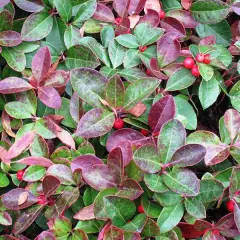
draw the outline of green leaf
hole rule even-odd
[[[160,157],[156,149],[153,145],[144,145],[136,150],[134,154],[133,158],[138,167],[143,171],[149,173],[155,173],[161,170]]]
[[[153,218],[158,218],[158,216],[159,216],[162,209],[162,207],[156,202],[150,199],[151,196],[149,196],[146,194],[144,194],[141,199],[141,204],[143,207],[144,208],[144,212],[148,217]]]
[[[156,222],[154,220],[150,219],[148,219],[141,233],[144,236],[152,237],[155,236],[159,236],[160,234],[160,229]]]
[[[136,26],[134,30],[134,33],[136,37],[137,43],[141,46],[146,46],[151,44],[155,42],[163,35],[164,31],[164,29],[155,27],[155,28],[150,25],[149,23],[145,22],[146,23],[141,23]]]
[[[109,44],[108,51],[110,59],[112,63],[112,65],[114,69],[120,66],[123,62],[123,60],[125,56],[127,49],[122,46],[114,39]]]
[[[0,188],[5,187],[7,187],[8,186],[10,182],[6,174],[2,172],[0,172]],[[0,222],[1,224],[1,220]]]
[[[170,0],[172,1],[165,0],[161,0],[162,8],[165,12],[167,12],[171,10],[178,9],[182,9],[182,7],[178,0]]]
[[[68,23],[72,16],[72,6],[71,1],[67,0],[54,0],[54,4],[60,16],[65,23]]]
[[[72,46],[79,45],[80,43],[81,36],[78,28],[71,25],[70,25],[66,27],[64,34],[64,42],[66,46],[67,49],[71,48]]]
[[[226,20],[224,20],[220,22],[215,24],[199,24],[196,28],[197,34],[198,34],[200,38],[204,38],[208,36],[213,35],[216,37],[216,43],[225,46],[223,47],[228,47],[230,44],[232,39],[232,35],[230,26]]]
[[[148,96],[157,88],[159,84],[159,80],[155,78],[144,78],[146,79],[141,79],[134,82],[128,86],[125,92],[124,101],[124,108],[125,110],[129,110],[135,106],[140,102],[146,98]]]
[[[92,18],[89,19],[84,23],[84,27],[85,33],[91,34],[98,33],[101,31],[102,27],[101,22]]]
[[[167,82],[166,89],[166,91],[172,91],[181,90],[186,88],[190,86],[194,83],[196,79],[191,73],[188,69],[182,68],[178,70],[173,74],[171,76]]]
[[[206,218],[206,210],[203,204],[197,200],[196,199],[186,198],[184,202],[186,210],[190,215],[198,219],[205,218]]]
[[[100,64],[96,56],[87,48],[81,45],[77,45],[79,46],[74,46],[70,48],[67,52],[67,56],[65,62],[66,65],[69,70],[76,68],[84,67],[95,68]]]
[[[170,162],[171,159],[175,151],[181,147],[185,144],[186,136],[186,132],[183,126],[178,120],[174,119],[172,119],[165,123],[162,127],[159,135],[157,144],[160,151],[159,152],[159,156],[161,160],[161,162],[166,164],[166,163]]]
[[[118,35],[120,36],[116,37],[117,42],[123,46],[127,48],[138,48],[139,46],[138,44],[135,36],[131,34],[124,34],[122,35]]]
[[[198,63],[199,70],[201,75],[205,81],[209,81],[213,76],[214,72],[212,67],[208,65],[202,63]]]
[[[144,77],[148,77],[147,76],[141,69],[137,68],[131,68],[127,69],[124,69],[119,71],[118,74],[122,77],[124,77],[127,81],[132,82],[136,81],[137,80],[143,79]]]
[[[49,151],[47,143],[41,136],[37,135],[34,138],[34,140],[32,144],[31,145],[30,151],[32,156],[38,156],[48,158],[49,156]]]
[[[32,115],[28,106],[20,102],[16,102],[10,102],[5,105],[5,109],[8,114],[12,117],[18,119],[24,119],[31,118],[32,116]]]
[[[13,21],[13,17],[9,11],[5,9],[6,10],[2,10],[0,13],[0,21],[1,23],[0,28],[0,32],[7,31],[5,30],[10,30],[12,29]]]
[[[172,206],[166,207],[164,207],[159,216],[157,220],[157,223],[161,230],[161,233],[165,233],[173,229],[180,221],[183,216],[184,212],[184,207],[183,203],[179,202],[178,204]]]
[[[227,4],[219,0],[198,0],[192,4],[190,10],[192,14],[193,17],[199,22],[208,24],[217,23],[221,21],[226,18],[229,13],[230,13],[231,9]]]
[[[83,2],[78,9],[78,10],[74,19],[73,24],[78,26],[80,24],[88,19],[93,15],[96,10],[97,5],[97,1],[95,0],[88,0],[84,2]]]
[[[229,190],[229,197],[232,198],[233,198],[238,191],[239,191],[240,187],[240,168],[235,167],[234,169],[233,167],[232,174],[230,180],[231,180]]]
[[[169,191],[162,193],[159,194],[159,193],[154,194],[154,197],[161,205],[166,206],[170,206],[175,205],[181,201],[182,199],[181,195],[178,194],[170,190]]]
[[[229,93],[230,97],[231,103],[235,109],[239,111],[240,113],[240,81],[238,81],[231,89]]]
[[[14,70],[18,72],[20,72],[24,70],[26,65],[26,60],[25,56],[23,52],[18,52],[11,48],[2,47],[2,51],[1,54],[3,58],[5,58],[6,61],[9,66]]]
[[[125,69],[130,68],[132,68],[138,66],[140,63],[141,65],[141,60],[139,56],[139,51],[136,49],[129,49],[126,54],[123,61],[123,65]]]
[[[163,181],[163,177],[161,175],[155,174],[149,174],[145,173],[144,176],[144,181],[147,186],[151,191],[161,193],[165,192],[169,190],[167,186],[165,185]]]
[[[34,165],[29,167],[28,167],[24,174],[23,179],[24,181],[29,182],[35,182],[39,180],[43,177],[45,176],[46,170],[44,167],[36,165]]]
[[[36,115],[37,105],[37,100],[36,95],[34,91],[35,90],[28,90],[30,91],[21,92],[17,93],[16,96],[17,100],[25,105],[28,109],[28,111],[30,111],[32,115]]]
[[[220,90],[218,82],[216,81],[214,77],[209,81],[202,81],[199,88],[199,93],[198,93],[201,104],[202,105],[203,109],[205,109],[211,106],[217,99],[220,93]]]
[[[219,131],[221,139],[222,142],[226,144],[230,144],[231,143],[231,139],[228,131],[225,125],[224,121],[224,117],[222,116],[219,121]]]
[[[51,227],[53,232],[56,237],[62,237],[69,234],[70,233],[72,229],[72,225],[70,220],[67,218],[63,216],[61,216],[53,220],[52,224],[54,224]]]
[[[200,190],[199,195],[195,198],[198,200],[203,203],[205,203],[214,201],[218,200],[221,196],[224,190],[224,188],[222,184],[218,181],[211,179],[207,179],[205,180],[201,180],[200,185]]]
[[[46,37],[51,31],[53,24],[53,19],[51,15],[47,12],[38,12],[40,13],[35,13],[29,16],[25,21],[23,25],[21,33],[22,37],[22,40],[27,41],[35,41],[40,40]]]
[[[173,191],[179,194],[181,194],[187,196],[197,196],[199,192],[200,185],[199,180],[193,172],[187,169],[176,169],[170,173],[168,173],[166,172],[163,176],[163,180],[166,185]]]
[[[114,39],[115,35],[114,28],[111,26],[107,26],[103,27],[100,33],[102,43],[105,48],[107,48],[108,47],[110,42]]]
[[[122,229],[129,232],[141,232],[146,222],[147,218],[148,217],[144,214],[139,214],[137,215],[128,223],[121,228]]]

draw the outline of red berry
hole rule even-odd
[[[116,129],[120,129],[124,127],[124,121],[121,119],[116,119],[114,123],[114,126],[112,126]]]
[[[184,67],[188,69],[192,69],[194,67],[195,63],[193,59],[194,58],[189,57],[185,58],[185,59],[183,63]]]
[[[147,46],[140,46],[139,49],[140,52],[144,52],[147,48]]]
[[[231,87],[233,84],[231,77],[230,80],[229,78],[226,82],[225,80],[225,86],[227,87]]]
[[[122,20],[123,19],[119,17],[115,19],[116,26],[117,24],[118,26],[121,22]]]
[[[196,60],[201,63],[203,62],[205,57],[204,54],[200,53],[198,55],[197,53]]]
[[[211,63],[210,56],[209,54],[205,55],[204,58],[203,63],[206,64],[210,64]]]
[[[37,204],[42,205],[46,204],[48,202],[46,198],[45,199],[45,195],[39,195],[37,198],[38,202],[37,200]]]
[[[192,75],[197,77],[200,76],[200,73],[197,65],[195,65],[191,70]]]
[[[234,210],[234,201],[232,200],[228,200],[230,201],[227,201],[226,205],[227,209],[229,212],[233,212]]]
[[[145,136],[147,136],[149,133],[149,131],[144,129],[141,129],[140,132]]]
[[[166,15],[164,11],[162,10],[161,9],[159,14],[160,20],[164,19]]]
[[[17,172],[17,176],[16,174],[18,180],[21,181],[23,180],[23,176],[25,171],[23,170],[21,170]]]
[[[142,205],[139,205],[137,208],[138,213],[144,213],[144,209]]]
[[[151,76],[152,76],[152,73],[150,69],[146,69],[146,75]]]

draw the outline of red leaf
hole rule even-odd
[[[146,2],[146,0],[130,0],[130,2],[128,10],[129,15],[133,15],[136,14],[136,15],[140,14],[140,13],[143,9]]]
[[[60,186],[61,182],[58,178],[54,176],[48,175],[49,176],[45,176],[43,180],[42,187],[43,185],[43,191],[46,198],[49,196],[53,195],[59,186]]]
[[[6,158],[8,160],[10,160],[18,156],[29,147],[29,146],[33,141],[35,136],[35,132],[32,131],[27,133],[16,141],[10,148],[7,153]]]
[[[19,45],[22,41],[21,39],[21,35],[17,32],[9,30],[7,31],[0,32],[0,44],[1,46],[5,46],[10,47]]]
[[[231,228],[235,225],[234,217],[233,213],[230,213],[226,215],[219,220],[215,226],[215,228],[219,230],[219,231],[223,231],[227,230]]]
[[[158,64],[158,62],[156,58],[152,58],[150,61],[150,68],[154,75],[158,78],[165,80],[169,79],[168,78],[165,74],[162,73],[160,68]]]
[[[181,0],[181,3],[184,9],[189,10],[191,6],[192,2],[192,0]]]
[[[161,9],[160,2],[157,0],[147,0],[144,7],[144,12],[147,13],[149,9],[155,10],[155,11],[159,13]]]
[[[74,91],[72,98],[71,96],[70,105],[69,107],[71,116],[76,123],[78,123],[81,117],[83,116],[84,112],[81,99],[79,97],[77,93],[75,92]]]
[[[46,77],[51,66],[51,55],[50,51],[48,47],[43,47],[42,49],[41,47],[35,55],[32,61],[32,72],[34,77],[38,82],[38,86],[42,80]]]
[[[97,4],[97,8],[93,16],[92,17],[100,21],[106,22],[110,22],[114,23],[115,21],[115,20],[112,10],[103,4],[99,3]]]
[[[216,44],[216,36],[214,35],[210,35],[202,39],[201,40],[199,43],[199,45],[211,45]]]
[[[47,106],[51,108],[57,109],[61,108],[62,102],[61,97],[60,97],[58,92],[52,87],[45,87],[45,86],[38,89],[38,96],[41,101]]]
[[[31,166],[34,165],[39,165],[44,167],[48,167],[47,168],[53,165],[53,162],[50,160],[46,158],[37,156],[32,156],[24,158],[23,158],[17,161],[17,163],[19,163]]]
[[[158,26],[160,21],[160,17],[158,12],[152,9],[149,9],[147,13],[148,14],[146,14],[142,17],[140,19],[138,23],[142,23],[145,22],[149,23],[152,27],[156,27]]]
[[[128,9],[130,2],[130,0],[114,0],[113,3],[113,7],[114,9],[120,17],[125,18],[123,17],[127,17],[128,13]]]
[[[52,235],[53,234],[47,231],[43,231],[39,236],[38,234],[38,237],[33,240],[55,240],[55,237]]]
[[[94,205],[93,204],[86,207],[83,208],[74,215],[73,218],[79,220],[83,221],[88,220],[95,219],[94,210]]]
[[[29,90],[33,88],[28,82],[22,79],[15,77],[10,77],[0,81],[0,93],[5,94],[9,94],[21,92]]]
[[[153,131],[154,133],[159,132],[164,123],[173,118],[174,118],[176,112],[176,108],[173,97],[170,95],[168,95],[162,98],[157,102],[153,105],[150,111],[148,119],[149,125]]]

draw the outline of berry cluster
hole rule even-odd
[[[188,58],[185,58],[183,64],[185,68],[190,69],[191,69],[191,71],[192,75],[197,77],[200,76],[199,68],[198,67],[195,63],[194,59],[190,57],[186,57]],[[211,60],[210,61],[210,56],[209,54],[205,54],[199,53],[198,55],[197,53],[196,60],[197,62],[206,64],[210,64]]]

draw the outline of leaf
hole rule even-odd
[[[27,199],[29,194],[27,193],[29,192],[23,192],[23,193],[19,195],[18,201],[18,205],[20,205],[24,203],[24,201],[25,203]]]
[[[205,38],[211,35],[215,37],[216,41],[215,43],[222,45],[225,47],[227,47],[230,45],[232,37],[230,26],[226,20],[221,21],[221,22],[213,24],[210,21],[210,24],[199,24],[196,28],[197,33],[201,38]],[[204,45],[208,45],[206,44],[201,44]]]
[[[42,231],[44,232],[41,232],[40,236],[39,234],[36,240],[54,240],[55,239],[53,235],[52,233],[51,235],[51,233],[47,231]]]
[[[10,0],[2,0],[0,4],[0,8],[2,8],[10,2]]]
[[[56,177],[49,175],[47,176],[45,176],[42,183],[43,191],[46,198],[54,194],[57,189],[60,185],[61,184],[60,180]]]
[[[160,157],[155,148],[153,145],[144,145],[136,150],[134,153],[133,159],[139,168],[143,171],[149,173],[155,173],[161,170],[161,168]]]
[[[116,227],[112,226],[111,226],[105,230],[104,233],[103,240],[111,240],[109,239],[119,240],[124,239],[124,232]]]
[[[171,76],[167,82],[166,89],[168,91],[172,91],[181,90],[186,88],[190,86],[194,83],[196,79],[191,73],[188,69],[183,68],[178,70]]]
[[[31,143],[30,152],[32,156],[36,156],[48,158],[49,154],[49,151],[47,143],[41,136],[36,135],[32,144]]]
[[[5,58],[6,61],[9,66],[10,67],[14,70],[18,72],[20,72],[24,70],[26,66],[26,59],[24,53],[15,51],[13,48],[9,48],[3,47],[2,50],[1,54],[3,58]]]
[[[238,231],[240,231],[240,210],[239,206],[235,201],[234,204],[234,218]]]
[[[70,1],[66,0],[54,0],[54,4],[60,16],[65,23],[68,23],[72,16],[72,5]]]
[[[147,186],[151,191],[159,193],[167,192],[168,191],[168,187],[164,184],[162,176],[161,176],[157,174],[149,174],[145,173],[144,176],[144,181]]]
[[[231,89],[229,93],[232,106],[239,111],[240,111],[240,92],[239,94],[240,81],[238,81]],[[1,81],[0,83],[1,85]]]
[[[184,202],[185,206],[186,209],[189,214],[194,217],[198,219],[201,218],[206,218],[206,212],[205,208],[203,204],[197,200],[188,198],[186,198]]]
[[[25,104],[15,101],[17,102],[10,102],[5,105],[5,111],[12,117],[18,119],[25,119],[33,117],[31,113]]]
[[[39,180],[43,177],[44,177],[45,173],[46,173],[46,169],[43,167],[38,165],[35,165],[28,167],[26,171],[25,171],[23,176],[23,180],[27,182],[35,182]]]
[[[178,204],[172,206],[166,207],[164,207],[159,216],[157,220],[157,223],[161,230],[161,233],[165,233],[169,231],[175,227],[180,221],[183,216],[184,212],[184,208],[183,203],[179,202]]]
[[[118,67],[123,63],[123,59],[124,59],[126,53],[126,49],[122,46],[114,39],[109,43],[108,52],[110,59],[112,63],[112,65],[114,69]]]
[[[52,161],[48,159],[43,157],[31,156],[30,157],[26,157],[21,159],[16,162],[19,163],[31,166],[34,165],[39,165],[43,167],[47,167],[47,168],[53,165],[53,162]]]
[[[72,46],[79,45],[81,36],[78,28],[74,26],[70,25],[66,27],[64,34],[64,42],[67,49],[71,48]]]
[[[20,34],[14,31],[9,30],[7,31],[0,32],[0,45],[3,46],[11,47],[19,45],[22,42]]]
[[[92,166],[85,171],[83,171],[83,177],[84,179],[90,186],[99,191],[101,191],[107,188],[117,187],[115,186],[117,186],[116,182],[117,184],[116,178],[111,171],[111,169],[107,166],[103,164],[97,164]]]
[[[43,2],[40,0],[36,0],[32,1],[28,0],[15,0],[14,2],[18,7],[27,12],[41,12],[39,11],[43,10],[44,6]]]
[[[179,194],[181,194],[187,196],[197,196],[199,193],[200,186],[200,182],[199,180],[193,172],[187,169],[177,169],[169,173],[165,173],[163,176],[163,180],[166,185],[173,191]]]
[[[200,181],[200,190],[199,194],[196,199],[203,203],[211,202],[214,201],[218,200],[221,196],[223,192],[224,188],[222,184],[218,181],[211,179],[205,179]]]
[[[91,17],[94,13],[96,11],[97,5],[97,1],[95,0],[88,0],[84,2],[83,2],[78,9],[78,10],[74,19],[73,23],[76,25],[80,24],[80,23],[85,21]]]
[[[103,4],[99,3],[97,3],[97,7],[95,12],[94,13],[92,17],[100,21],[113,23],[115,22],[115,18],[111,9]]]
[[[200,162],[204,157],[206,154],[206,149],[202,145],[196,144],[187,144],[178,149],[173,155],[170,163],[172,165],[177,165],[177,167],[184,167],[193,166]]]
[[[77,135],[80,136],[88,138],[92,138],[94,137],[101,136],[110,131],[113,126],[115,118],[114,113],[103,109],[97,108],[91,110],[84,115],[80,120],[77,129]]]
[[[0,172],[0,188],[7,187],[8,186],[10,182],[6,174],[2,172]],[[0,223],[1,225],[1,220]]]
[[[214,77],[211,80],[207,81],[201,81],[201,83],[199,89],[199,93],[198,93],[201,104],[204,110],[210,106],[216,101],[220,93],[220,90],[219,85],[215,78]]]
[[[0,13],[0,21],[1,23],[0,28],[0,32],[8,30],[11,30],[13,25],[13,17],[9,11],[7,10],[2,10]]]
[[[150,236],[148,237],[155,236],[159,236],[160,234],[160,229],[156,222],[154,220],[150,219],[148,219],[142,231],[142,234],[145,236]]]
[[[135,36],[131,34],[123,34],[125,35],[121,35],[117,37],[116,38],[117,42],[121,45],[127,48],[138,48],[139,46],[138,44]]]
[[[141,23],[136,26],[134,30],[134,35],[135,33],[136,39],[137,41],[140,46],[146,46],[151,44],[155,42],[163,35],[164,31],[164,29],[160,28],[154,28],[149,24],[145,22],[146,23]]]
[[[129,110],[135,106],[140,102],[146,98],[148,96],[157,88],[159,84],[159,80],[155,78],[144,78],[146,79],[141,79],[134,82],[128,86],[125,92],[124,99],[124,108],[125,110]]]
[[[77,212],[73,217],[75,219],[84,221],[87,220],[95,219],[94,211],[94,207],[93,204],[88,206],[87,206],[81,209],[79,209],[81,210]]]
[[[45,12],[41,12],[39,13],[35,13],[29,16],[24,23],[22,29],[21,34],[23,42],[24,41],[35,41],[40,40],[46,37],[50,32],[52,28],[53,24],[53,19],[51,15],[48,14],[50,13]]]
[[[81,69],[77,69],[71,70],[71,74],[70,76],[73,89],[77,92],[80,98],[89,104],[96,107],[102,107],[102,105],[99,99],[104,97],[104,91],[108,80],[100,73],[97,71],[87,68],[79,68]]]
[[[199,71],[201,75],[205,81],[210,81],[208,80],[212,79],[213,75],[214,75],[214,71],[212,67],[208,65],[202,63],[198,63]]]
[[[55,219],[53,219],[49,225],[50,225],[50,229],[54,234],[57,238],[64,236],[62,237],[64,237],[68,236],[72,229],[72,225],[70,220],[67,218],[63,216],[60,216]]]
[[[14,77],[9,77],[2,80],[0,82],[0,93],[5,94],[10,94],[14,93],[23,92],[29,90],[33,88],[28,82],[20,78]]]
[[[205,24],[211,23],[215,23],[219,22],[227,17],[227,16],[230,12],[231,9],[230,8],[227,4],[221,1],[217,0],[211,1],[213,0],[198,0],[192,4],[190,10],[192,15],[195,19],[197,21],[201,23],[207,23]]]
[[[239,190],[240,182],[240,168],[235,167],[235,168],[232,169],[232,172],[230,180],[229,195],[229,196],[231,199],[235,197],[235,196]]]
[[[1,212],[0,215],[0,224],[6,226],[11,226],[12,224],[12,219],[10,215],[6,212]]]
[[[33,58],[32,63],[32,73],[34,77],[37,81],[38,85],[42,82],[47,75],[50,69],[51,65],[51,55],[50,50],[48,47],[44,47],[39,49]]]
[[[174,0],[170,2],[167,0],[162,0],[162,9],[167,12],[170,10],[177,9],[181,9],[181,4],[178,2],[180,1]]]

